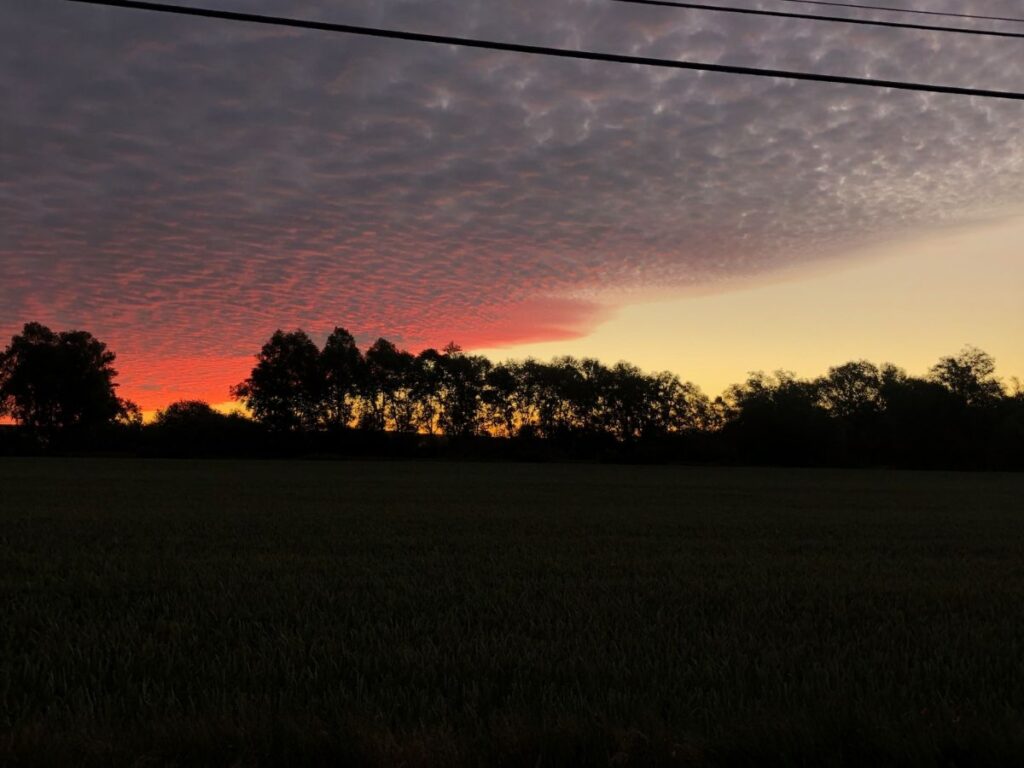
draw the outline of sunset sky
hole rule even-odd
[[[495,358],[575,354],[675,371],[713,395],[754,369],[786,368],[809,377],[852,358],[897,362],[916,374],[969,342],[994,354],[1001,377],[1024,376],[1024,103],[551,59],[81,6],[57,0],[6,0],[0,27],[0,347],[28,320],[91,331],[117,352],[122,394],[150,410],[185,397],[221,403],[252,366],[252,356],[275,328],[304,328],[319,342],[338,324],[367,344],[382,335],[413,350],[454,341]],[[1024,83],[1024,41],[715,14],[587,0],[345,0],[203,0],[218,8],[537,44],[762,67],[1012,90]],[[927,8],[1024,17],[1017,0],[931,1]],[[778,0],[733,4],[793,10]]]

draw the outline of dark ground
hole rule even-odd
[[[1024,475],[566,465],[363,462],[273,462],[3,459],[0,467],[0,765],[672,765],[1003,765],[1024,763]]]

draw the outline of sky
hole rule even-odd
[[[304,328],[318,342],[340,324],[366,345],[382,335],[414,351],[452,341],[497,359],[578,354],[676,372],[714,394],[752,370],[785,368],[810,377],[851,358],[892,361],[916,374],[969,342],[992,353],[1004,379],[1024,372],[1024,103],[532,57],[83,6],[56,0],[7,0],[0,22],[0,300],[0,339],[6,340],[28,321],[91,331],[118,353],[120,392],[149,411],[185,397],[223,403],[274,329]],[[645,7],[602,0],[350,0],[206,0],[217,8],[536,44],[772,68],[1011,90],[1024,82],[1022,41]],[[934,1],[927,8],[1024,17],[1014,0]],[[745,0],[735,5],[794,10],[781,0]]]

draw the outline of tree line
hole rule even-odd
[[[244,404],[251,418],[221,415],[202,401],[172,403],[144,426],[137,406],[116,396],[114,354],[86,331],[59,332],[30,322],[0,355],[0,413],[20,424],[21,445],[95,444],[99,434],[113,444],[158,453],[274,451],[289,445],[295,452],[495,455],[512,458],[583,458],[731,463],[873,465],[981,468],[1024,468],[1024,397],[1018,382],[1007,388],[996,376],[994,359],[973,346],[940,360],[921,378],[893,365],[854,361],[835,366],[816,379],[801,379],[788,372],[755,373],[713,399],[671,372],[648,373],[624,361],[611,366],[590,358],[559,357],[547,363],[531,359],[498,363],[467,353],[454,344],[413,354],[382,338],[362,351],[349,331],[336,327],[321,348],[303,331],[276,331],[261,349],[248,379],[231,388],[231,397]]]
[[[670,373],[647,374],[627,362],[608,367],[596,360],[562,357],[545,364],[534,360],[494,364],[483,356],[466,354],[454,343],[439,351],[430,347],[415,355],[381,337],[362,354],[350,332],[336,327],[320,350],[304,331],[276,332],[261,350],[250,377],[232,389],[232,396],[246,405],[254,419],[274,431],[353,429],[461,437],[481,436],[557,438],[568,435],[607,435],[621,442],[714,427],[715,409],[698,388]]]

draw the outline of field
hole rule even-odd
[[[0,472],[0,765],[513,765],[1004,765],[1024,762],[1024,475],[384,462],[189,462],[124,460],[2,460]]]

